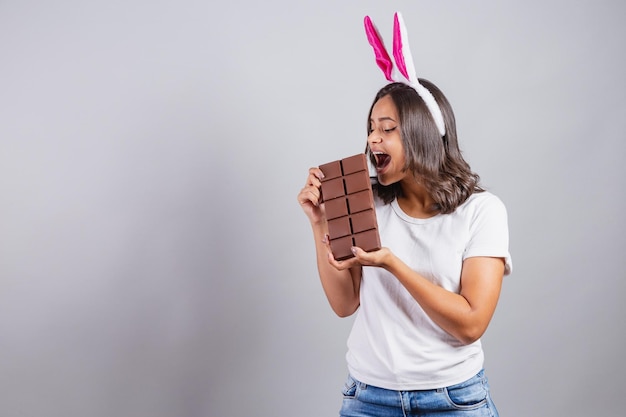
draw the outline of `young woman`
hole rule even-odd
[[[437,86],[420,78],[419,83],[431,93],[441,111],[445,128],[443,136],[427,105],[415,88],[404,83],[390,83],[377,93],[369,113],[366,153],[376,169],[378,182],[373,188],[382,249],[368,253],[357,247],[353,248],[354,258],[337,262],[330,251],[324,205],[320,202],[321,170],[315,167],[310,169],[305,185],[298,195],[298,200],[312,227],[320,279],[331,308],[342,318],[358,311],[348,342],[347,360],[349,375],[344,388],[341,416],[396,416],[421,415],[498,416],[483,369],[484,356],[480,341],[495,311],[504,275],[511,271],[506,208],[498,198],[480,187],[479,178],[462,157],[457,141],[455,119],[449,103]]]

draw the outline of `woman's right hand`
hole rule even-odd
[[[324,177],[322,172],[318,167],[309,168],[309,173],[305,185],[301,190],[297,198],[300,205],[312,224],[319,224],[325,220],[325,215],[321,201],[321,181]]]

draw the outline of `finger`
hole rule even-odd
[[[318,177],[317,177],[314,175],[309,175],[306,182],[305,187],[307,187],[311,186],[316,188],[320,188],[321,186],[321,182]]]
[[[325,234],[322,239],[322,242],[324,245],[328,255],[334,259],[334,255],[333,255],[331,246],[330,245],[330,236],[327,234]]]
[[[309,186],[302,189],[298,196],[298,200],[301,205],[303,205],[309,202],[316,206],[319,206],[320,193],[318,189],[314,187]]]
[[[337,261],[334,257],[330,251],[329,253],[329,262],[332,266],[338,270],[345,270],[351,268],[356,265],[360,263],[358,259],[354,257],[341,261]]]
[[[354,246],[351,249],[352,253],[358,258],[363,258],[361,257],[367,256],[367,252],[366,252],[362,249],[360,247]]]
[[[360,264],[359,260],[354,257],[339,261],[334,258],[330,244],[330,238],[328,234],[326,234],[322,241],[325,245],[328,253],[327,254],[329,263],[337,270],[345,270],[351,268],[356,265]]]
[[[340,266],[340,262],[339,261],[335,260],[330,243],[330,238],[329,234],[325,234],[322,240],[322,241],[326,248],[327,252],[328,260],[330,264],[339,269],[338,266]]]
[[[322,180],[324,179],[324,173],[317,167],[313,167],[309,169],[309,173],[314,176],[321,181]]]
[[[384,261],[384,257],[388,250],[385,248],[369,252],[364,251],[362,248],[358,247],[351,248],[352,252],[361,265],[376,266],[382,266],[382,262]]]
[[[327,244],[328,250],[328,254],[327,255],[329,264],[338,270],[342,270],[346,269],[344,266],[344,262],[342,261],[338,261],[335,259],[333,254],[328,243]]]
[[[310,186],[321,187],[321,182],[324,177],[324,176],[323,172],[318,168],[314,167],[309,169],[309,174],[307,178],[307,181],[306,186]]]
[[[354,255],[354,257],[358,262],[359,263],[363,265],[371,265],[375,264],[375,256],[373,253],[369,253],[363,250],[362,248],[354,246],[350,249]]]

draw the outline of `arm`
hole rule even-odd
[[[459,294],[451,292],[433,283],[410,268],[386,248],[373,252],[367,253],[358,248],[354,250],[356,257],[348,262],[336,262],[337,267],[348,267],[354,262],[358,262],[363,265],[371,265],[383,267],[393,274],[403,285],[433,321],[443,329],[463,343],[469,344],[480,338],[485,331],[495,311],[501,288],[504,271],[504,262],[503,258],[479,257],[467,258],[463,263],[461,275],[461,289]]]
[[[469,344],[475,341],[483,335],[495,311],[501,288],[504,271],[504,262],[501,258],[476,257],[466,259],[463,263],[461,275],[461,289],[458,295],[432,283],[423,277],[411,270],[397,258],[393,260],[387,269],[398,278],[434,322],[463,343]]]
[[[298,200],[303,210],[309,219],[312,229],[315,245],[318,273],[325,293],[331,307],[336,314],[341,317],[346,317],[354,313],[360,304],[359,293],[361,278],[361,266],[356,264],[349,268],[337,269],[331,265],[334,260],[327,240],[328,228],[322,204],[320,202],[320,192],[322,173],[318,168],[311,168],[305,185],[298,195]]]

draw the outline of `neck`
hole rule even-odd
[[[402,196],[398,198],[398,203],[404,212],[411,217],[420,218],[427,218],[435,216],[439,211],[436,207],[435,201],[425,187],[420,183],[416,181],[412,181],[408,184],[406,181],[402,183]]]

